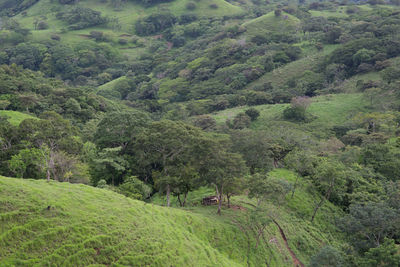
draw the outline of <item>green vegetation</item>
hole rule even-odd
[[[169,263],[181,265],[216,264],[239,266],[245,265],[247,261],[252,264],[257,265],[267,260],[255,253],[266,250],[270,264],[290,264],[291,260],[277,228],[273,223],[269,223],[266,236],[275,241],[265,247],[256,248],[252,244],[249,255],[247,239],[254,240],[249,229],[244,232],[237,224],[245,223],[246,211],[224,208],[224,217],[216,216],[212,207],[206,208],[189,206],[186,211],[164,208],[133,200],[107,190],[65,183],[23,180],[1,177],[0,182],[2,213],[0,242],[5,250],[0,250],[2,264],[9,265],[55,264],[60,263],[68,265],[106,264],[137,265],[147,264],[154,265]],[[291,214],[290,209],[297,210],[297,214],[307,217],[310,211],[306,205],[311,199],[303,189],[296,192],[296,198],[288,202],[288,211],[279,212],[279,222],[287,221],[281,225],[293,249],[300,242],[308,249],[298,248],[293,251],[305,262],[314,252],[321,242],[330,242],[331,238],[327,231],[331,231],[327,218],[323,216],[318,217],[318,224],[313,226],[303,224]],[[296,178],[292,173],[285,170],[279,170],[273,173],[274,177],[287,179],[291,181]],[[251,202],[241,197],[234,199],[234,205],[242,205],[251,210]],[[317,231],[322,230],[306,240],[307,231]],[[320,214],[328,214],[332,207],[324,209]],[[207,189],[193,194],[205,195]],[[140,249],[141,253],[137,255],[137,249],[131,250],[132,246]],[[193,198],[193,205],[201,200]],[[175,249],[173,253],[169,252],[172,245]]]
[[[69,266],[105,265],[110,266],[168,265],[173,266],[361,266],[397,266],[399,261],[400,214],[399,210],[400,180],[400,14],[399,1],[293,1],[151,0],[0,0],[0,176],[0,266],[64,265]]]
[[[292,15],[285,12],[282,12],[280,16],[276,16],[273,11],[262,16],[250,21],[243,24],[243,26],[247,28],[246,34],[251,37],[258,35],[265,35],[281,31],[286,33],[293,32],[300,26],[300,20]]]
[[[195,265],[199,264],[210,265],[216,264],[238,266],[244,263],[246,256],[246,237],[235,226],[218,221],[174,209],[170,210],[130,199],[109,191],[81,185],[73,185],[66,183],[20,180],[0,177],[1,201],[1,221],[0,252],[2,265],[10,265],[29,266],[35,264],[63,264],[67,266],[83,266],[93,264],[107,265],[111,264],[124,265],[150,265],[155,266],[161,264]]]
[[[23,121],[26,119],[32,119],[36,117],[29,115],[25,113],[14,111],[5,110],[1,110],[0,113],[0,117],[5,117],[12,125],[17,126]]]

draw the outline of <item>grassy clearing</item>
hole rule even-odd
[[[352,94],[339,94],[314,97],[308,111],[314,118],[311,122],[305,123],[297,123],[283,120],[282,116],[283,110],[289,106],[289,104],[280,104],[255,106],[260,112],[260,116],[256,121],[252,123],[251,128],[257,130],[268,130],[274,128],[289,128],[292,130],[298,130],[299,132],[311,134],[318,138],[324,138],[329,137],[331,128],[336,125],[339,125],[344,123],[355,114],[361,111],[365,111],[367,102],[365,98],[361,95],[363,94],[356,93]],[[225,122],[227,119],[231,119],[237,114],[244,111],[249,107],[236,107],[238,108],[228,109],[212,115],[220,124]]]
[[[262,16],[247,22],[242,25],[247,29],[246,34],[247,36],[252,37],[256,35],[264,35],[270,32],[288,32],[296,30],[300,23],[299,19],[285,12],[282,12],[281,16],[275,16],[274,12],[270,12]]]
[[[23,120],[28,119],[33,119],[37,118],[33,116],[28,114],[16,111],[0,110],[0,115],[1,117],[5,116],[12,125],[18,126]]]
[[[368,73],[355,75],[348,79],[344,81],[343,82],[340,86],[342,92],[350,93],[354,93],[358,91],[357,86],[357,82],[361,80],[365,82],[370,81],[378,81],[382,80],[381,76],[379,72],[370,72]]]
[[[119,81],[122,81],[126,79],[125,75],[124,77],[123,75],[122,77],[120,77],[109,82],[97,87],[97,92],[101,90],[102,91],[110,91],[114,90],[114,88]]]
[[[266,82],[270,82],[274,88],[280,88],[286,85],[286,84],[290,79],[298,77],[302,75],[305,71],[314,69],[323,57],[327,55],[333,51],[338,45],[326,45],[323,51],[308,55],[300,59],[287,64],[272,71],[265,74],[255,81],[251,83],[246,87],[250,89],[257,85],[259,85]]]

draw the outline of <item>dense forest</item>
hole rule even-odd
[[[222,266],[400,266],[400,0],[335,0],[329,1],[285,0],[0,0],[0,176],[0,266]]]

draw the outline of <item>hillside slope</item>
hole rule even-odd
[[[142,202],[132,200],[110,191],[93,188],[88,186],[65,183],[13,179],[1,177],[0,182],[0,252],[0,266],[25,266],[40,265],[87,266],[91,264],[118,264],[134,266],[154,265],[173,266],[213,266],[217,265],[230,266],[239,266],[244,260],[242,253],[245,249],[236,246],[245,236],[232,226],[226,225],[174,209],[167,209]]]
[[[265,231],[265,241],[257,245],[246,219],[247,210],[252,208],[251,201],[244,196],[236,197],[234,201],[236,208],[225,209],[222,216],[216,216],[214,207],[190,207],[185,210],[166,208],[130,199],[108,190],[95,188],[89,186],[40,180],[28,180],[0,177],[0,266],[30,266],[34,265],[81,266],[97,265],[120,266],[259,266],[267,261],[271,266],[289,266],[293,264],[291,253],[295,253],[298,259],[306,263],[311,255],[315,253],[321,244],[331,243],[334,232],[328,215],[334,206],[327,205],[318,217],[316,226],[311,225],[308,220],[310,210],[302,205],[309,202],[311,196],[301,190],[288,204],[288,209],[279,211],[271,204],[270,211],[275,210],[277,220],[285,232],[287,240],[283,238],[277,225],[272,220]],[[291,180],[295,178],[290,172],[282,170],[274,173],[277,178]],[[284,247],[289,245],[291,252]],[[310,230],[315,234],[309,235]]]
[[[292,15],[288,14],[289,13],[284,12],[279,16],[275,16],[274,12],[269,12],[269,13],[247,22],[242,25],[247,29],[246,34],[250,36],[260,35],[269,33],[274,32],[291,32],[295,30],[300,25],[300,20]]]

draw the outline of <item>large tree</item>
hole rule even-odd
[[[314,182],[320,191],[323,195],[319,201],[317,202],[312,215],[311,222],[313,222],[318,211],[322,207],[325,202],[330,200],[333,195],[340,197],[342,192],[344,189],[344,185],[346,181],[346,175],[345,166],[341,163],[337,161],[331,160],[324,158],[317,167],[315,173],[317,173],[313,176]]]
[[[147,127],[151,120],[149,116],[144,112],[134,110],[136,111],[117,111],[109,113],[101,120],[97,127],[96,133],[94,137],[97,145],[102,148],[111,147],[121,147],[123,150],[127,148],[129,144],[133,143],[141,132]]]
[[[153,176],[155,183],[161,191],[165,192],[167,196],[167,206],[170,206],[170,194],[174,191],[186,194],[193,189],[197,175],[195,170],[191,169],[190,166],[196,167],[196,151],[201,138],[204,133],[200,129],[181,122],[177,122],[168,120],[161,120],[150,124],[148,128],[139,135],[135,145],[137,161],[141,161],[150,166],[153,170]],[[182,166],[186,166],[186,170]]]
[[[215,186],[218,199],[218,210],[217,212],[220,216],[221,211],[223,196],[226,189],[229,189],[229,191],[233,192],[232,184],[237,184],[237,179],[243,177],[247,171],[245,163],[240,154],[229,152],[223,144],[215,142],[213,146],[210,146],[211,152],[206,156],[208,157],[203,159],[204,162],[203,167],[203,174],[208,183]]]

